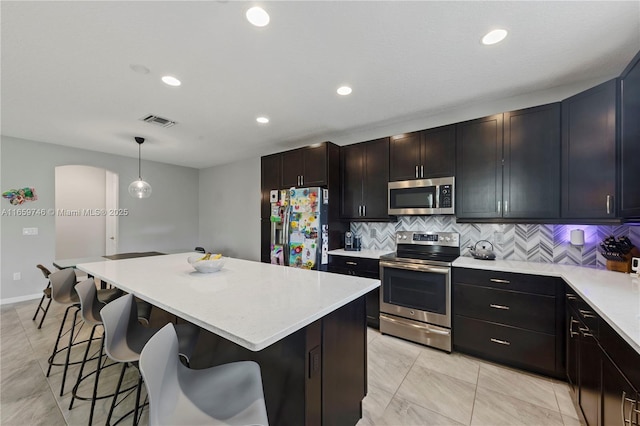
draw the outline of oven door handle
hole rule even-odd
[[[424,272],[429,272],[441,274],[450,274],[450,268],[446,267],[442,267],[431,265],[418,264],[400,263],[385,261],[380,261],[380,266],[381,268],[385,267],[388,268],[408,270]]]
[[[394,323],[400,324],[404,326],[410,326],[421,330],[427,333],[442,335],[446,335],[447,336],[451,334],[451,330],[442,330],[431,327],[427,325],[416,324],[415,322],[408,322],[392,318],[382,313],[380,315],[380,319]]]

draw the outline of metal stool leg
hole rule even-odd
[[[69,364],[71,349],[73,345],[74,335],[75,331],[75,327],[79,310],[78,308],[74,313],[74,316],[69,339],[69,344],[67,348],[66,358],[64,366],[63,376],[60,391],[60,396],[63,396],[64,392],[64,387]]]
[[[58,347],[61,336],[65,325],[69,310],[73,307],[75,306],[72,306],[74,305],[68,306],[66,310],[62,321],[59,330],[52,354],[49,359],[49,366],[47,372],[46,377],[49,377],[51,369],[52,368],[54,359],[57,352]]]
[[[83,358],[76,382],[73,389],[72,393],[72,397],[69,406],[69,410],[73,409],[73,404],[75,400],[77,388],[81,381],[83,372],[93,339],[97,325],[94,325],[92,328],[89,339]],[[98,364],[98,370],[100,367],[100,360]]]
[[[128,364],[125,362],[123,365],[119,379],[117,384],[116,389],[108,415],[106,422],[107,426],[111,425],[111,421],[112,415],[116,405],[117,400],[117,396],[119,395],[122,383]]]
[[[51,298],[48,298],[48,301],[45,309],[37,329],[41,329],[43,322],[47,314],[49,308],[51,304],[52,300]]]
[[[46,296],[44,293],[41,299],[33,317],[32,320],[35,321],[38,313],[39,312],[42,305]]]

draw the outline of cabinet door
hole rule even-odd
[[[579,375],[579,400],[580,406],[588,426],[595,426],[599,425],[600,408],[601,376],[601,366],[602,352],[595,339],[589,336],[589,330],[584,331],[585,327],[581,322],[580,326],[579,359],[578,367]]]
[[[638,396],[634,388],[632,387],[624,376],[607,356],[603,356],[602,387],[602,425],[624,425],[635,424],[627,420],[635,418],[636,414],[633,410],[634,406],[638,401]]]
[[[456,170],[456,217],[461,218],[494,218],[501,217],[502,213],[501,205],[502,201],[502,172],[503,114],[493,116],[461,123],[456,126],[456,149],[457,153]]]
[[[579,385],[578,380],[578,352],[579,332],[578,328],[579,322],[571,309],[567,308],[566,311],[566,326],[567,330],[566,335],[566,373],[569,384],[574,392],[577,394]]]
[[[327,185],[327,147],[325,142],[317,146],[310,146],[302,149],[303,154],[304,168],[302,175],[303,179],[302,186],[306,187],[317,186],[323,186]]]
[[[455,158],[456,152],[455,129],[455,125],[451,125],[428,130],[421,132],[422,141],[421,148],[421,163],[424,167],[424,177],[427,178],[455,176]]]
[[[616,160],[616,104],[617,80],[611,80],[568,99],[562,101],[562,216],[568,218],[612,218],[616,216],[615,202]]]
[[[363,190],[363,202],[364,210],[363,215],[367,220],[378,219],[388,219],[388,192],[389,170],[389,138],[383,138],[363,144],[364,150]]]
[[[558,218],[560,213],[560,104],[556,103],[533,108],[504,113],[504,155],[503,186],[503,217],[516,218]]]
[[[365,150],[362,144],[353,145],[342,147],[341,152],[341,162],[340,162],[342,182],[341,187],[341,217],[345,219],[353,219],[360,218],[362,202],[362,193],[364,162],[364,154]]]
[[[282,164],[282,171],[281,175],[282,179],[282,187],[285,188],[296,187],[300,186],[299,177],[302,176],[304,168],[304,162],[303,149],[298,149],[296,150],[288,151],[281,154]]]
[[[420,150],[421,140],[421,136],[419,132],[415,132],[390,137],[389,172],[389,181],[398,181],[416,179],[420,177],[421,154]]]
[[[281,187],[281,154],[274,154],[267,156],[261,158],[261,218],[268,218],[270,215],[270,191],[280,189]]]
[[[640,217],[640,191],[638,187],[640,180],[640,51],[622,75],[621,104],[621,154],[620,158],[621,164],[621,184],[620,205],[621,211],[620,217]]]

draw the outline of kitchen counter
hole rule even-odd
[[[634,277],[629,274],[598,269],[569,265],[500,260],[488,261],[480,260],[467,257],[460,257],[452,263],[455,267],[560,277],[571,287],[615,330],[640,354],[640,278]]]
[[[160,256],[80,264],[78,268],[209,331],[201,332],[196,352],[190,361],[193,368],[198,369],[240,360],[254,360],[260,365],[269,423],[274,425],[331,424],[355,424],[361,416],[361,402],[366,393],[367,356],[366,351],[365,294],[381,285],[378,280],[298,269],[250,261],[228,258],[222,270],[207,274],[196,272],[187,261],[192,252]]]
[[[252,351],[258,351],[295,332],[374,289],[381,285],[378,280],[291,268],[257,262],[228,258],[222,270],[218,272],[207,274],[196,272],[186,259],[195,253],[183,253],[126,260],[78,264],[79,269],[212,332]]]
[[[328,251],[328,255],[344,256],[374,259],[378,259],[382,256],[394,252],[391,250],[377,250],[365,249],[358,251],[347,251],[343,249],[336,249]]]

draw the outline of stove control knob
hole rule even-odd
[[[407,238],[406,234],[405,236],[404,234],[402,237],[403,240],[406,240]]]
[[[445,237],[445,241],[447,242],[451,241],[451,238],[449,237]]]

